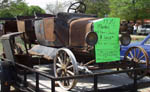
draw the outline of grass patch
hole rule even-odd
[[[143,38],[132,38],[131,42],[141,41],[145,39]]]

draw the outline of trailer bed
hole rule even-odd
[[[117,91],[115,90],[122,92],[129,90],[132,88],[132,85],[134,81],[128,77],[126,73],[119,73],[121,74],[116,74],[100,76],[98,78],[98,88],[99,90],[103,90],[105,92],[105,90],[113,90]],[[83,79],[79,79],[77,84],[75,88],[74,88],[70,91],[66,91],[61,89],[61,88],[57,86],[57,83],[55,86],[55,91],[58,92],[92,92],[92,90],[94,90],[93,83],[93,81],[94,83],[93,78],[83,78],[85,79],[81,78]],[[51,87],[51,80],[50,80],[47,78],[40,76],[39,79],[40,79],[39,84],[40,92],[42,91],[43,92],[50,92],[52,90]],[[150,92],[150,77],[147,76],[142,79],[138,81],[138,85],[139,87],[138,91],[144,92],[141,90],[149,90]],[[35,69],[41,72],[48,74],[53,75],[52,64],[50,65],[40,65],[40,66],[38,65],[34,66],[34,70]],[[36,85],[36,83],[35,74],[31,74],[29,75],[28,76],[27,80],[29,83],[31,88],[32,86],[33,90]],[[114,69],[106,69],[104,70],[97,70],[93,71],[96,73],[109,72],[116,70]],[[143,87],[145,88],[146,86],[146,89],[143,89]],[[145,82],[145,86],[144,84]],[[141,84],[143,85],[140,85]]]

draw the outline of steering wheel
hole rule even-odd
[[[67,12],[70,13],[85,13],[86,9],[86,5],[82,2],[76,2],[72,4],[71,4],[68,9]]]

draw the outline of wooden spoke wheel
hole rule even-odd
[[[75,57],[72,52],[68,49],[64,48],[60,48],[62,49],[59,49],[54,60],[54,71],[55,77],[62,77],[69,76],[73,76],[77,74],[78,74],[77,62],[76,61]],[[58,85],[65,90],[69,90],[71,89],[76,85],[77,81],[76,79],[68,79],[64,80],[58,81]]]
[[[86,5],[82,2],[76,2],[72,4],[71,4],[67,11],[69,13],[85,13],[86,9]]]
[[[131,64],[133,65],[125,67],[127,69],[134,69],[134,67],[137,68],[143,67],[148,68],[149,66],[149,58],[147,53],[143,48],[139,47],[133,47],[129,48],[125,54],[125,60],[131,61]],[[147,74],[148,70],[143,70],[145,71],[142,70],[140,71],[135,72],[137,73],[137,79],[141,79],[142,78]],[[135,73],[133,72],[129,72],[127,73],[130,78],[134,79]],[[133,64],[134,62],[134,66]]]

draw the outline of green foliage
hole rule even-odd
[[[104,16],[109,15],[109,17],[118,17],[122,19],[130,20],[143,19],[150,19],[150,0],[84,0],[85,5],[86,3],[87,9],[86,13],[89,14],[96,14],[100,17],[106,17]],[[26,16],[30,15],[30,16],[34,14],[35,12],[40,13],[45,13],[45,11],[38,6],[29,6],[23,1],[25,0],[4,0],[0,1],[0,17],[15,17],[19,15],[20,16]],[[63,6],[59,7],[54,6],[52,7],[49,4],[49,10],[51,13],[56,12],[56,13],[62,10],[63,9],[62,7],[66,6],[66,3],[62,3]],[[53,9],[54,7],[56,8],[54,9]]]
[[[86,13],[89,14],[95,14],[99,16],[99,17],[103,17],[107,15],[109,12],[109,4],[108,0],[85,0],[84,3],[86,4],[87,8],[87,9]]]
[[[0,3],[0,8],[1,6],[0,11],[0,17],[4,17],[8,18],[9,17],[24,16],[30,16],[34,15],[35,12],[40,13],[45,13],[45,11],[38,6],[29,6],[22,0],[14,0],[16,1],[12,0],[2,0],[4,1]]]
[[[15,16],[19,16],[28,15],[28,8],[29,8],[27,4],[23,2],[22,2],[18,4],[17,3],[13,3],[9,8],[10,9],[10,13],[15,17]]]
[[[32,16],[34,13],[42,13],[42,14],[46,12],[38,6],[30,6],[28,10],[28,15]]]
[[[150,6],[150,0],[109,0],[110,4],[110,12],[109,16],[114,17],[120,17],[122,19],[130,20],[145,19],[150,18],[150,9],[149,4]]]
[[[5,18],[13,17],[13,16],[10,11],[9,9],[2,9],[4,10],[0,10],[0,17],[7,17]]]
[[[150,19],[150,0],[84,0],[84,2],[87,6],[87,10],[86,13],[89,14],[96,14],[100,17],[105,17],[103,16],[108,15],[110,17],[118,17],[122,19],[129,20],[146,19]]]

